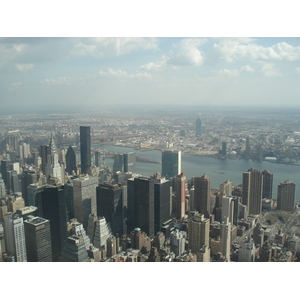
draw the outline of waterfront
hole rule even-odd
[[[259,162],[250,160],[226,159],[218,159],[210,157],[198,156],[190,156],[182,155],[182,172],[186,174],[187,178],[199,176],[206,174],[211,178],[212,188],[219,188],[219,185],[227,179],[232,181],[235,185],[242,184],[242,174],[250,168],[253,168],[262,171],[266,169],[273,173],[273,198],[276,198],[277,194],[277,185],[287,179],[289,179],[297,184],[296,187],[296,199],[298,200],[297,194],[299,195],[300,169],[300,165],[289,165],[273,163],[266,161]],[[146,158],[151,160],[161,162],[161,151],[159,150],[142,151],[132,148],[110,145],[93,144],[94,148],[104,149],[118,153],[135,152],[137,157]],[[157,164],[142,162],[136,162],[136,172],[144,176],[149,176],[156,172],[161,172],[161,165]],[[113,160],[108,158],[106,161],[106,165],[112,168]]]

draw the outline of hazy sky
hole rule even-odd
[[[300,38],[173,38],[37,38],[7,38],[0,38],[0,96],[2,108],[13,108],[22,105],[41,107],[45,105],[85,105],[138,104],[157,105],[161,104],[206,105],[246,105],[277,106],[300,106]]]

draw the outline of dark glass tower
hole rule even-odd
[[[108,183],[100,183],[96,189],[97,195],[97,215],[101,217],[105,217],[106,221],[110,222],[112,230],[114,235],[118,234],[121,235],[123,234],[123,214],[122,187],[116,184]]]
[[[45,176],[46,172],[46,169],[48,154],[50,154],[50,149],[48,145],[41,145],[40,148],[40,155],[42,160],[41,169],[42,167],[42,172]]]
[[[51,262],[52,260],[51,234],[50,233],[50,221],[40,217],[33,217],[24,221],[25,235],[26,242],[27,260],[29,262]]]
[[[25,206],[29,206],[28,197],[28,187],[29,185],[37,182],[37,175],[35,171],[25,170],[21,175],[21,186],[22,196],[25,202]]]
[[[135,173],[136,171],[136,157],[135,152],[124,153],[124,172],[130,172]]]
[[[64,186],[52,186],[50,185],[45,187],[41,193],[42,207],[42,217],[50,221],[50,225],[51,239],[52,249],[53,261],[58,261],[58,259],[65,241],[67,234],[67,217],[66,200],[64,194]]]
[[[166,179],[170,179],[172,177],[179,175],[181,172],[181,151],[173,150],[163,150],[162,153],[162,174]]]
[[[83,174],[87,174],[91,175],[91,143],[90,130],[90,126],[80,126],[80,142],[81,162],[81,173]]]
[[[262,198],[265,199],[272,199],[272,195],[273,181],[273,174],[267,170],[265,170],[262,172],[263,178],[263,191]]]
[[[195,177],[194,180],[194,209],[205,216],[205,218],[209,218],[210,216],[210,203],[211,183],[211,179],[205,174],[200,177]]]
[[[74,174],[73,173],[74,170],[75,174],[77,170],[76,163],[76,155],[72,146],[69,146],[66,155],[66,172],[70,175]]]

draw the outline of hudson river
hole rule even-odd
[[[265,161],[259,162],[250,160],[226,159],[219,159],[201,156],[190,156],[182,155],[182,171],[188,178],[199,176],[206,173],[211,179],[211,188],[218,188],[221,183],[228,179],[237,185],[242,183],[242,174],[250,168],[253,168],[262,171],[266,169],[273,173],[273,198],[277,198],[277,185],[287,179],[289,179],[296,184],[296,198],[297,202],[300,189],[299,185],[300,181],[300,165],[290,165],[273,163]],[[94,144],[92,146],[100,149],[104,149],[118,153],[135,152],[137,157],[146,158],[154,161],[161,162],[161,151],[159,150],[142,151],[130,148],[119,146]],[[137,173],[147,177],[156,172],[161,172],[161,164],[140,162],[136,162],[136,171]],[[113,159],[107,158],[105,159],[106,165],[112,168],[113,163]]]

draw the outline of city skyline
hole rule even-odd
[[[163,38],[159,37],[133,38],[120,37],[84,38],[74,37],[67,38],[55,37],[6,37],[0,39],[0,85],[3,111],[12,107],[21,109],[25,106],[34,110],[56,105],[78,107],[89,105],[95,108],[105,107],[109,105],[135,105],[139,106],[172,105],[183,105],[246,106],[299,107],[298,98],[298,83],[300,76],[300,38],[276,37],[257,38],[211,37],[171,37]]]

